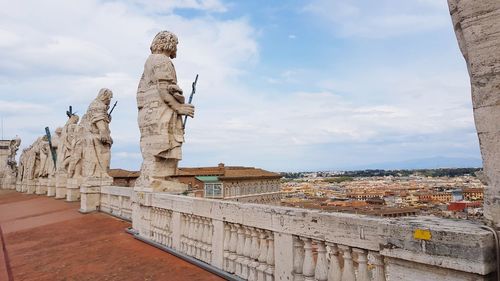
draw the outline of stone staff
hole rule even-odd
[[[192,91],[189,98],[188,104],[190,104],[192,103],[193,95],[195,94],[196,90],[196,86],[198,79],[198,75],[199,77],[198,73],[195,78],[195,80],[192,84]],[[187,114],[184,118],[183,127],[184,130],[186,125],[188,115],[187,117]]]
[[[56,151],[55,150],[52,144],[51,134],[49,128],[50,127],[46,127],[45,129],[48,140],[51,153],[54,164],[54,169],[57,169],[56,165],[57,159]]]

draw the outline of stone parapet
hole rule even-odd
[[[63,173],[58,173],[56,176],[56,187],[55,198],[58,199],[62,199],[66,198],[66,194],[67,194],[66,190],[67,182],[67,175]]]
[[[371,276],[369,280],[416,280],[420,270],[431,280],[437,280],[443,275],[452,276],[450,280],[487,280],[495,269],[494,242],[493,235],[479,224],[468,221],[458,221],[427,217],[410,217],[390,219],[343,213],[327,213],[321,211],[205,199],[159,193],[137,192],[133,196],[133,226],[142,238],[149,239],[247,280],[265,280],[258,277],[271,277],[277,280],[336,280],[322,277],[341,273],[344,280],[356,280],[348,276]],[[405,273],[400,270],[404,264],[411,264],[411,270]],[[394,279],[394,276],[406,276],[402,279]]]
[[[36,186],[35,194],[40,195],[45,195],[47,192],[47,187],[48,179],[46,178],[39,178],[37,183]]]
[[[67,180],[66,191],[66,201],[71,202],[78,201],[80,198],[80,188],[82,183],[82,179],[80,178],[71,178]]]
[[[132,219],[132,198],[134,193],[134,189],[129,187],[107,186],[103,186],[101,189],[100,201],[100,205],[99,210],[106,213],[131,221]]]

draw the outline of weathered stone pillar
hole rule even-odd
[[[83,185],[81,188],[80,193],[81,197],[80,204],[81,206],[79,211],[82,213],[88,213],[93,212],[98,210],[100,206],[100,197],[101,195],[100,186],[91,186]]]
[[[500,228],[500,35],[500,1],[496,0],[448,0],[449,7],[455,31],[460,49],[467,63],[471,81],[472,95],[475,123],[479,139],[483,162],[483,166],[488,186],[485,192],[484,208],[486,218]]]
[[[282,281],[289,280],[294,280],[293,272],[294,266],[294,243],[293,236],[288,234],[280,233],[274,233],[275,260],[275,276],[277,281],[282,280]]]
[[[78,179],[74,178],[68,180],[68,185],[66,199],[68,202],[77,201],[81,198],[81,207],[80,212],[85,213],[91,212],[97,210],[100,205],[100,197],[101,187],[106,186],[111,186],[114,178],[108,177],[110,178],[105,177],[101,178],[97,177],[89,177],[84,179]],[[71,188],[69,187],[71,182]]]
[[[80,199],[81,194],[80,189],[82,185],[82,178],[78,177],[74,177],[76,178],[71,178],[67,180],[66,193],[66,201],[70,202],[77,201]],[[100,179],[95,179],[93,183],[92,181],[87,184],[87,186],[103,186]],[[97,180],[99,182],[94,182]],[[108,183],[110,182],[105,182]]]
[[[212,256],[211,265],[223,270],[224,250],[224,223],[223,221],[212,219],[213,229],[213,235],[211,241],[210,241],[212,249]]]
[[[66,195],[67,175],[64,173],[58,173],[56,176],[56,189],[55,198],[58,199],[63,199],[67,196]]]

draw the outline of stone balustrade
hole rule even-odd
[[[133,227],[141,238],[147,238],[178,252],[191,257],[243,280],[344,280],[348,281],[439,280],[444,276],[449,280],[489,280],[495,269],[494,241],[492,233],[473,222],[448,220],[431,217],[410,217],[391,219],[343,213],[329,213],[318,211],[188,197],[162,193],[138,192],[133,195]]]
[[[210,218],[188,214],[182,214],[181,217],[182,223],[181,246],[180,251],[183,253],[210,264],[212,257],[212,248],[213,226]]]
[[[106,213],[128,220],[132,220],[132,203],[131,199],[134,192],[132,188],[128,187],[106,186],[100,187],[100,205],[99,210]]]

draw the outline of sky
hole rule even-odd
[[[199,73],[197,92],[193,100],[196,109],[195,118],[188,120],[181,166],[212,166],[217,164],[253,166],[275,171],[301,171],[346,169],[382,163],[441,157],[461,159],[480,159],[479,146],[473,120],[468,73],[458,47],[445,0],[291,0],[287,1],[183,0],[76,0],[14,1],[0,0],[0,115],[3,121],[3,138],[8,139],[20,135],[23,147],[29,146],[49,126],[52,131],[66,122],[65,112],[70,104],[81,116],[102,87],[111,88],[118,103],[110,125],[113,141],[111,167],[138,170],[141,163],[135,94],[152,39],[157,32],[168,29],[179,37],[177,57],[174,61],[180,86],[189,95],[191,83]]]

